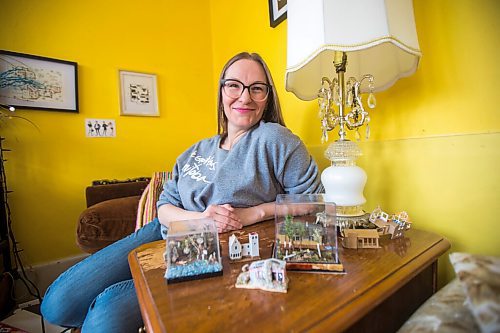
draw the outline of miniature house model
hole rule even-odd
[[[358,249],[375,248],[379,248],[379,232],[375,229],[345,229],[345,235],[342,241],[342,245],[347,248]]]
[[[253,232],[248,235],[249,239],[249,243],[241,244],[237,238],[233,233],[229,239],[229,258],[232,260],[238,260],[244,257],[259,257],[259,240],[258,233]]]
[[[271,259],[261,260],[253,262],[249,265],[247,264],[242,267],[242,272],[238,277],[235,285],[237,288],[258,289],[275,292],[281,292],[286,293],[288,281],[286,275],[286,263],[281,260],[270,258]]]

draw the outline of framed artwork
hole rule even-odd
[[[286,19],[287,15],[286,13],[287,11],[287,0],[268,0],[269,2],[269,10],[270,22],[270,26],[274,28],[275,27],[279,24]]]
[[[23,109],[35,109],[74,112],[78,113],[77,65],[75,62],[30,55],[8,51],[0,50],[0,104],[12,106]]]
[[[121,109],[121,115],[150,116],[159,116],[158,100],[157,95],[157,79],[155,74],[141,73],[121,70],[119,71],[120,87]]]

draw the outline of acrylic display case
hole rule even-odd
[[[165,257],[167,269],[165,275],[168,283],[204,278],[218,275],[222,275],[222,267],[218,234],[214,221],[210,219],[201,219],[197,220],[176,221],[169,223],[166,244],[166,250]]]
[[[278,195],[275,206],[275,242],[273,252],[273,257],[285,261],[287,270],[338,272],[344,272],[343,267],[339,260],[337,242],[336,219],[336,207],[334,203],[326,202],[322,194],[309,195]]]

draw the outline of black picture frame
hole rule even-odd
[[[78,74],[77,63],[75,62],[19,53],[5,50],[0,50],[0,104],[6,106],[13,106],[20,109],[28,109],[49,110],[79,113],[78,96]]]
[[[269,2],[269,8],[270,26],[274,28],[287,18],[287,0],[268,0]]]

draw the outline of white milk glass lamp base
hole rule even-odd
[[[325,189],[325,199],[330,202],[334,202],[337,206],[362,206],[366,201],[363,192],[367,179],[367,175],[363,169],[355,165],[350,166],[330,166],[323,171],[321,175],[321,180]]]

